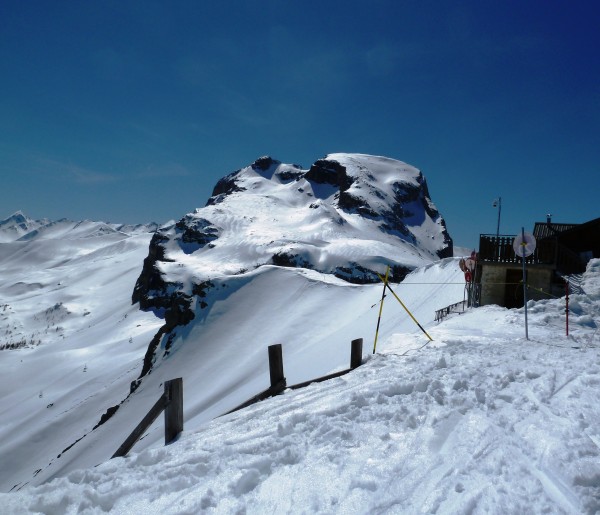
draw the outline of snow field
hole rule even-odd
[[[270,399],[235,413],[204,422],[189,423],[177,443],[134,451],[128,458],[111,460],[91,469],[72,471],[48,483],[0,496],[5,513],[202,513],[569,513],[597,513],[600,509],[600,408],[596,394],[600,379],[600,355],[595,324],[599,291],[572,298],[582,307],[582,314],[573,318],[571,337],[564,336],[564,299],[530,303],[530,341],[524,339],[523,312],[490,306],[453,316],[440,324],[425,324],[435,341],[430,343],[413,327],[402,333],[384,329],[379,352],[351,374]],[[427,272],[442,278],[444,270],[454,273],[450,261],[413,274],[427,280]],[[252,285],[287,272],[275,269],[251,279],[237,294],[251,290]],[[592,261],[585,284],[596,284],[597,263]],[[316,298],[336,286],[317,285]],[[386,298],[385,309],[399,308]],[[168,368],[169,357],[158,368]],[[187,343],[177,352],[183,357]]]
[[[87,223],[47,225],[29,239],[0,245],[0,296],[0,329],[14,341],[26,340],[26,346],[0,353],[0,484],[2,513],[339,513],[594,513],[600,510],[599,409],[595,393],[600,382],[599,334],[600,298],[600,260],[592,261],[581,283],[588,294],[571,296],[570,338],[564,337],[564,299],[529,303],[530,341],[524,340],[523,311],[486,307],[433,324],[434,311],[463,299],[464,285],[457,261],[451,258],[416,270],[393,289],[435,340],[429,343],[391,294],[386,296],[376,356],[370,355],[382,285],[355,286],[315,271],[265,267],[235,276],[209,271],[216,288],[209,290],[208,309],[197,308],[194,323],[178,329],[168,353],[162,343],[154,370],[108,422],[91,432],[106,409],[122,402],[138,373],[146,346],[162,322],[130,305],[130,295],[148,248],[149,234],[124,234],[109,226]],[[164,448],[161,418],[149,429],[127,458],[106,461],[161,394],[165,379],[184,377],[185,431],[177,442]],[[282,342],[288,385],[348,367],[351,339],[364,337],[364,365],[348,375],[274,398],[228,416],[219,416],[268,386],[267,346]],[[244,269],[251,260],[247,254],[253,235],[232,254]],[[170,273],[206,275],[207,269],[175,266]],[[334,222],[330,234],[340,236]]]
[[[75,457],[62,451],[91,430],[108,407],[119,403],[127,392],[129,384],[139,370],[140,358],[160,323],[152,314],[144,313],[131,304],[130,297],[151,237],[150,233],[129,235],[112,232],[95,236],[79,232],[79,238],[60,240],[46,239],[0,244],[0,295],[6,308],[0,307],[0,336],[5,343],[24,340],[28,345],[16,350],[0,351],[0,454],[0,487],[4,492],[42,476],[44,469],[60,469]],[[96,234],[97,224],[90,224],[87,231]]]

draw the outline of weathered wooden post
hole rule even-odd
[[[354,369],[358,367],[362,364],[362,359],[363,339],[359,338],[351,341],[351,353],[350,368]]]
[[[183,384],[182,377],[164,382],[164,392],[154,405],[142,420],[113,455],[112,458],[125,456],[151,425],[156,420],[163,410],[165,411],[165,445],[173,441],[183,430]]]
[[[127,454],[148,428],[158,417],[165,408],[166,399],[163,393],[150,410],[142,420],[113,455],[112,458],[126,456]]]
[[[165,446],[173,441],[183,430],[183,382],[181,377],[173,380],[166,381],[164,387],[164,395],[166,400],[165,415]]]
[[[286,380],[284,376],[283,366],[282,349],[281,344],[276,344],[268,347],[268,351],[269,361],[271,390],[279,392],[284,390],[286,386]]]

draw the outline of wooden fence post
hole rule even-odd
[[[354,369],[358,367],[362,364],[362,359],[363,339],[359,338],[351,341],[351,353],[350,368]]]
[[[164,409],[165,415],[165,445],[173,441],[183,430],[183,384],[182,377],[164,382],[164,392],[154,405],[142,420],[113,455],[112,458],[125,456],[145,432],[158,417]]]
[[[281,344],[276,344],[268,347],[269,364],[271,389],[275,391],[283,391],[286,386],[286,380],[284,376],[283,366],[282,349]]]
[[[148,428],[158,417],[165,408],[166,399],[164,393],[156,402],[154,405],[142,420],[113,455],[111,459],[117,457],[125,457],[127,454]]]
[[[164,385],[164,395],[166,399],[165,418],[165,446],[173,441],[183,430],[183,382],[181,377],[173,380],[166,381]]]

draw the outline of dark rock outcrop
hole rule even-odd
[[[338,187],[341,192],[346,191],[351,185],[353,181],[347,174],[345,167],[336,161],[324,159],[320,159],[315,162],[304,176],[304,178],[310,181],[321,184],[327,184]]]
[[[132,304],[139,302],[141,310],[157,309],[158,310],[167,308],[169,304],[165,299],[167,286],[157,264],[161,262],[172,261],[165,257],[165,249],[162,244],[168,240],[167,236],[160,232],[155,232],[150,242],[148,254],[143,263],[142,271],[136,282],[132,295]]]
[[[269,156],[263,156],[265,157],[258,158],[251,166],[252,169],[256,171],[266,171],[273,166],[281,163],[274,160]]]
[[[206,245],[210,245],[213,241],[217,239],[219,231],[211,222],[203,218],[198,218],[191,215],[187,215],[176,223],[175,227],[179,236],[177,240],[181,248],[186,254],[190,254]]]
[[[236,192],[241,192],[246,189],[241,187],[236,183],[236,176],[239,174],[240,170],[239,170],[224,177],[218,181],[214,188],[211,196],[205,205],[213,205],[223,201],[226,196]]]

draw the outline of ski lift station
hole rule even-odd
[[[547,221],[536,223],[533,230],[535,250],[526,258],[528,300],[540,300],[564,295],[566,281],[571,282],[571,292],[576,286],[576,280],[572,277],[585,271],[588,261],[593,258],[600,258],[600,218],[581,224],[553,223],[549,215]],[[516,255],[513,244],[517,235],[481,234],[474,280],[479,296],[479,305],[497,304],[509,308],[524,307],[522,259]]]

